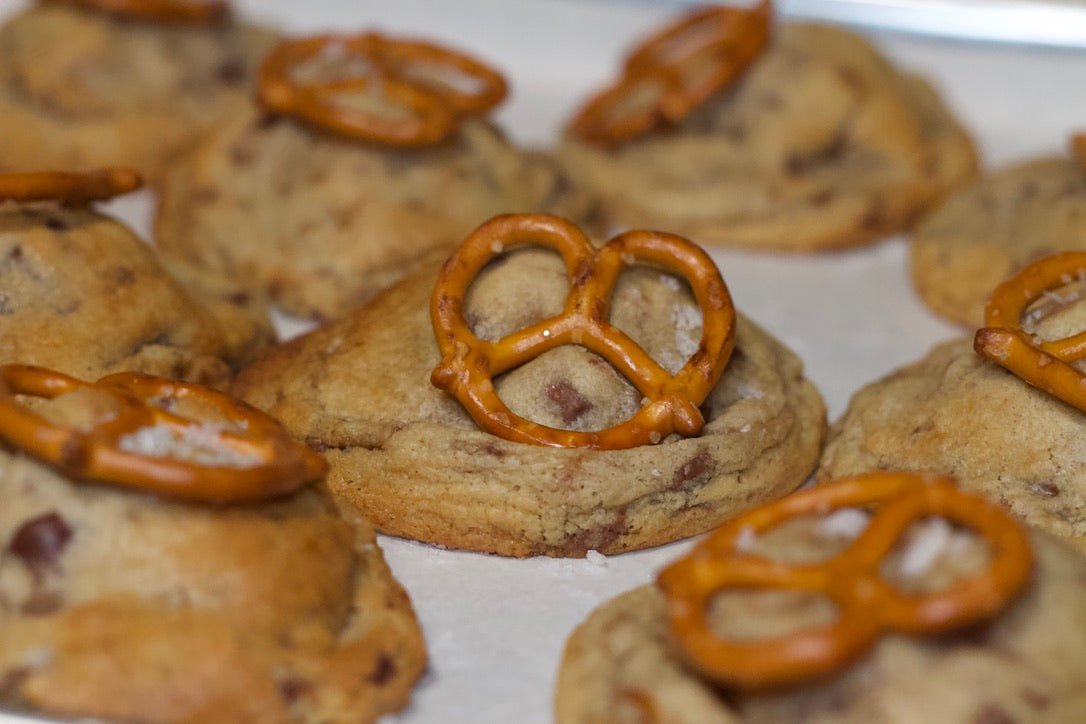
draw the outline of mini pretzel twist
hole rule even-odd
[[[286,494],[322,476],[328,467],[323,457],[293,439],[275,419],[238,400],[204,386],[136,373],[116,373],[91,384],[48,369],[11,363],[0,367],[0,438],[73,477],[146,491],[181,500],[215,503],[253,502]],[[223,449],[253,461],[245,467],[196,463],[173,457],[149,455],[122,449],[122,438],[143,428],[161,426],[179,435],[201,423],[169,411],[168,406],[186,398],[207,404],[229,422],[230,428],[216,431],[214,439]],[[118,412],[86,431],[50,422],[17,399],[16,394],[49,399],[84,388],[104,393],[117,402]]]
[[[500,73],[481,62],[461,53],[426,42],[393,39],[374,33],[351,37],[322,36],[284,42],[267,57],[261,69],[259,92],[262,103],[270,110],[295,116],[324,128],[355,138],[396,146],[417,146],[437,143],[451,136],[465,117],[483,115],[503,100],[507,91],[506,82]],[[387,116],[335,101],[337,96],[350,92],[371,91],[378,88],[388,99],[408,110],[407,114]],[[298,67],[323,55],[330,60],[344,64],[349,72],[348,77],[321,81],[303,81],[296,76]],[[465,82],[475,85],[475,90],[462,88]]]
[[[694,11],[647,39],[632,52],[625,62],[622,78],[613,86],[592,97],[574,117],[569,129],[573,135],[586,141],[603,145],[615,145],[679,123],[715,95],[739,78],[762,52],[768,43],[772,11],[771,0],[763,0],[757,7],[749,9],[713,6]]]
[[[0,202],[7,201],[23,202],[54,201],[67,205],[79,205],[99,200],[104,200],[136,190],[143,185],[143,178],[137,171],[126,168],[107,168],[84,173],[70,172],[45,172],[0,174]]]
[[[432,373],[431,382],[455,396],[483,430],[512,441],[548,446],[620,449],[658,442],[673,431],[689,436],[699,434],[705,422],[698,407],[715,385],[726,366],[735,344],[735,310],[726,286],[711,258],[700,248],[681,237],[660,232],[630,231],[615,237],[597,251],[574,223],[544,213],[496,216],[471,234],[441,269],[431,302],[431,316],[442,360]],[[637,413],[623,424],[595,432],[568,431],[544,426],[515,415],[498,397],[492,379],[553,348],[571,344],[579,345],[603,357],[638,388],[646,401]],[[493,342],[481,341],[472,333],[463,313],[464,299],[472,280],[491,259],[505,250],[526,245],[544,246],[561,253],[571,285],[563,313]],[[688,280],[703,315],[703,333],[698,349],[676,375],[670,375],[634,341],[607,321],[612,293],[624,265],[642,261],[665,268]]]
[[[163,24],[208,26],[222,23],[230,14],[229,4],[224,0],[63,0],[70,4],[87,9],[99,11],[122,17]]]
[[[1049,291],[1073,282],[1086,280],[1086,252],[1066,252],[1037,260],[996,288],[986,307],[986,327],[977,331],[974,340],[975,351],[1010,371],[1026,382],[1081,410],[1086,411],[1086,376],[1068,363],[1086,358],[1086,331],[1061,340],[1047,341],[1037,340],[1022,328],[1022,318],[1028,307]]]
[[[874,645],[883,631],[891,630],[913,635],[933,635],[988,620],[1002,611],[1026,585],[1032,570],[1032,552],[1025,530],[1009,513],[981,498],[958,490],[952,478],[879,471],[813,487],[743,514],[709,536],[689,554],[664,570],[657,580],[667,599],[670,632],[689,663],[715,682],[747,690],[759,690],[803,682],[839,670]],[[901,591],[882,577],[879,566],[912,524],[930,516],[941,516],[975,531],[990,547],[990,566],[935,593],[912,594]],[[714,596],[725,590],[793,590],[823,595],[837,605],[838,619],[828,626],[804,629],[776,638],[757,640],[723,640],[713,632],[706,616]],[[780,563],[740,550],[740,536],[758,534],[799,517],[825,514],[842,507],[876,508],[866,530],[839,555],[821,563],[806,565]]]

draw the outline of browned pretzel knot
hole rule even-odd
[[[143,178],[137,171],[126,168],[109,168],[83,173],[71,172],[45,172],[0,174],[0,201],[32,202],[41,201],[56,201],[62,204],[76,205],[98,200],[104,200],[136,190],[143,185]]]
[[[484,114],[503,100],[508,89],[501,73],[466,55],[428,42],[393,39],[374,33],[351,37],[321,36],[284,42],[267,57],[260,72],[260,99],[269,110],[292,115],[347,136],[397,146],[417,146],[437,143],[451,136],[465,117]],[[389,116],[337,101],[336,97],[352,91],[368,91],[376,89],[409,112]],[[328,80],[301,80],[297,74],[298,68],[320,58],[341,66],[336,77]]]
[[[228,2],[224,0],[62,0],[83,8],[105,12],[117,16],[165,24],[192,25],[215,25],[226,19],[230,11]]]
[[[1086,281],[1086,252],[1066,252],[1037,260],[995,289],[986,307],[986,327],[977,331],[974,340],[975,351],[1010,371],[1026,382],[1081,410],[1086,411],[1086,376],[1068,363],[1086,358],[1086,330],[1062,340],[1046,341],[1036,340],[1022,328],[1022,318],[1028,307],[1049,291],[1076,281]]]
[[[11,363],[0,367],[0,438],[73,477],[137,489],[183,500],[222,503],[258,501],[288,493],[323,475],[328,466],[321,456],[293,439],[276,420],[249,405],[204,386],[136,373],[116,373],[91,384],[48,369]],[[19,394],[50,399],[79,390],[94,390],[107,394],[117,405],[117,411],[86,431],[51,422],[16,399]],[[184,441],[186,433],[202,432],[222,459],[214,458],[206,464],[158,453],[142,452],[136,437],[141,430],[165,432],[173,441]],[[210,427],[170,411],[170,406],[188,399],[210,407],[227,421],[227,425]]]
[[[936,634],[987,620],[1001,612],[1027,583],[1033,566],[1031,548],[1025,530],[1009,513],[979,497],[960,491],[952,478],[905,473],[878,472],[819,485],[745,513],[714,532],[693,551],[660,573],[658,581],[668,601],[670,630],[688,661],[706,676],[726,685],[756,690],[798,683],[838,670],[874,645],[882,631],[893,630],[915,635]],[[907,594],[883,579],[879,566],[914,522],[939,515],[976,532],[989,545],[990,561],[988,567],[935,593]],[[755,640],[724,640],[714,633],[706,617],[714,596],[725,590],[769,590],[801,591],[826,596],[838,607],[838,621],[825,627],[803,629],[778,638]],[[742,551],[741,537],[762,533],[798,517],[825,514],[844,507],[875,508],[867,529],[840,554],[819,564],[784,564]]]
[[[483,430],[513,441],[549,446],[618,449],[658,442],[675,430],[686,436],[699,434],[705,422],[698,407],[712,390],[726,366],[735,343],[735,311],[726,286],[711,258],[700,248],[681,237],[660,232],[630,231],[615,237],[597,251],[576,225],[559,217],[542,214],[496,216],[473,232],[450,258],[439,274],[431,302],[431,316],[442,360],[432,373],[431,382],[455,396]],[[514,414],[498,397],[492,379],[551,349],[568,344],[579,345],[603,357],[636,386],[646,400],[631,420],[605,430],[586,432],[562,430],[534,423]],[[464,299],[471,282],[485,264],[502,251],[525,245],[543,246],[561,253],[572,286],[562,313],[494,342],[481,341],[472,333],[463,315]],[[612,293],[624,266],[639,261],[665,268],[687,280],[702,311],[703,334],[698,349],[674,377],[658,365],[639,345],[607,321]]]
[[[570,125],[570,132],[583,140],[606,145],[617,144],[679,122],[738,78],[757,58],[768,44],[772,10],[771,0],[764,0],[752,9],[711,6],[694,11],[647,39],[634,50],[625,62],[623,76],[616,84],[591,98],[575,116]]]

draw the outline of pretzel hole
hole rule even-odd
[[[989,566],[992,553],[988,544],[971,530],[957,525],[942,517],[930,516],[912,523],[880,565],[880,575],[901,590],[911,594],[927,594],[945,590],[957,581],[980,573]]]
[[[626,267],[616,283],[608,321],[632,339],[669,373],[676,374],[698,349],[702,335],[703,315],[685,279],[644,264],[635,264]]]
[[[870,517],[867,512],[856,508],[842,508],[825,515],[812,515],[796,517],[760,533],[756,533],[750,528],[744,528],[736,542],[736,548],[741,552],[760,557],[776,562],[794,565],[814,565],[830,560],[845,550],[867,527]]]
[[[715,594],[708,605],[707,619],[710,629],[717,637],[727,640],[748,640],[781,638],[800,631],[824,628],[836,622],[839,617],[839,609],[833,601],[821,594],[798,590],[749,588],[724,590]]]
[[[485,81],[450,65],[422,60],[410,60],[402,63],[397,69],[398,75],[439,93],[471,97],[476,97],[482,94],[486,87]]]
[[[115,419],[121,410],[121,406],[116,397],[99,390],[84,388],[60,395],[50,400],[28,395],[16,395],[16,400],[32,409],[43,418],[52,424],[75,429],[82,433],[89,433],[97,426]]]
[[[494,258],[482,269],[467,290],[464,306],[464,316],[473,334],[482,341],[496,342],[510,334],[562,313],[571,286],[561,256],[551,249],[539,247],[517,247]]]
[[[1037,300],[1027,307],[1020,320],[1023,330],[1044,341],[1051,341],[1070,337],[1086,329],[1086,304],[1081,304],[1086,297],[1086,274],[1071,275],[1067,274],[1065,283],[1053,289],[1045,290]]]

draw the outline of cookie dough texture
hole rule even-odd
[[[80,9],[59,3],[38,3],[10,18],[0,29],[0,171],[73,170],[109,165],[132,165],[155,181],[171,157],[224,115],[228,108],[245,102],[254,91],[255,69],[276,41],[274,33],[231,21],[216,27],[177,27],[132,20],[124,22],[104,13]]]
[[[21,453],[0,450],[0,546],[0,706],[24,708],[58,717],[150,722],[361,722],[402,707],[426,663],[422,638],[408,596],[390,574],[367,522],[339,518],[326,500],[309,490],[274,503],[226,508],[180,504],[99,485],[74,483]],[[50,402],[42,412],[59,421],[75,419],[102,402],[72,399],[77,392]]]
[[[654,586],[643,586],[610,601],[592,613],[567,642],[556,691],[556,719],[559,724],[667,722],[697,724],[769,723],[807,721],[841,724],[868,722],[979,724],[1014,722],[1028,724],[1081,721],[1086,715],[1082,673],[1086,657],[1086,558],[1042,533],[1031,537],[1037,564],[1031,587],[994,622],[948,637],[923,639],[889,634],[855,664],[826,681],[760,695],[748,695],[713,686],[685,666],[667,631],[664,595]],[[836,613],[825,600],[782,590],[719,595],[710,610],[710,621],[718,635],[766,637],[831,622]],[[946,547],[928,570],[899,577],[897,584],[909,590],[939,590],[959,575],[970,573],[978,545],[968,539],[948,556]],[[825,532],[790,523],[790,531],[773,532],[776,554],[785,560],[815,562],[812,550],[827,552]]]
[[[193,297],[161,268],[151,249],[120,223],[88,210],[67,209],[51,204],[0,204],[0,363],[36,364],[90,380],[115,371],[132,370],[224,386],[233,370],[271,340],[270,322],[239,301],[210,294]]]
[[[492,127],[480,121],[467,121],[458,137],[448,144],[428,149],[398,150],[334,136],[286,118],[265,117],[255,107],[232,118],[173,170],[164,185],[156,226],[158,246],[166,256],[179,259],[208,276],[244,280],[291,314],[327,319],[354,308],[416,267],[419,260],[436,249],[449,251],[479,225],[500,212],[548,211],[579,220],[590,214],[588,198],[572,189],[553,161],[541,154],[516,150]]]
[[[926,305],[947,319],[974,327],[982,326],[985,304],[996,286],[1038,258],[1060,252],[1086,250],[1086,169],[1069,159],[1048,158],[1012,166],[984,178],[951,199],[917,226],[912,238],[911,257],[913,282]]]
[[[510,442],[481,431],[453,398],[430,384],[429,377],[439,358],[427,308],[437,270],[431,267],[404,280],[353,315],[270,352],[238,377],[236,392],[278,417],[297,435],[324,449],[332,469],[326,483],[341,507],[358,510],[384,532],[449,546],[509,555],[583,556],[589,550],[613,553],[656,545],[705,531],[735,513],[793,490],[806,479],[819,453],[824,431],[824,405],[816,389],[803,377],[800,360],[751,322],[740,319],[735,353],[719,384],[702,407],[708,423],[699,438],[668,437],[661,444],[617,451],[548,448]],[[640,394],[601,359],[577,346],[554,349],[498,379],[497,390],[513,412],[543,425],[578,430],[602,429],[628,419],[640,406]],[[529,249],[511,253],[485,268],[468,292],[466,315],[478,337],[492,340],[561,312],[569,285],[559,258],[548,251]],[[700,311],[678,279],[644,267],[633,267],[619,279],[611,319],[672,373],[696,350],[701,332]]]
[[[877,469],[914,470],[954,474],[964,486],[1005,505],[1030,524],[1086,548],[1086,463],[1082,443],[1086,428],[1086,414],[1031,386],[973,351],[971,338],[939,344],[924,358],[862,388],[854,395],[846,412],[833,427],[818,473],[819,479],[830,479]],[[1045,339],[1063,338],[1086,328],[1086,304],[1078,302],[1053,314],[1038,325],[1035,332]]]
[[[610,150],[568,139],[561,154],[573,177],[599,195],[605,219],[618,226],[662,228],[686,235],[702,243],[800,252],[866,243],[907,227],[916,216],[974,175],[976,160],[972,142],[925,80],[899,73],[863,39],[842,29],[806,24],[781,24],[767,50],[734,87],[673,130],[637,140]]]

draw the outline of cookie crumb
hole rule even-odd
[[[588,563],[592,564],[595,567],[602,568],[606,568],[608,565],[606,556],[593,549],[589,549],[586,553],[585,557]]]

